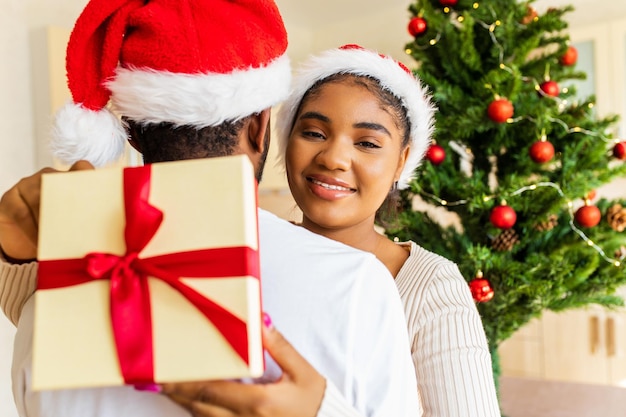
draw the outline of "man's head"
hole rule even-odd
[[[68,84],[74,100],[57,115],[54,149],[57,156],[68,163],[84,158],[99,166],[119,158],[129,134],[117,116],[122,116],[134,134],[134,144],[146,153],[146,162],[223,155],[230,153],[247,153],[261,160],[266,147],[264,141],[268,136],[269,108],[283,100],[288,91],[291,71],[286,53],[287,37],[283,22],[275,4],[270,0],[91,0],[77,21],[71,36],[67,51]],[[107,109],[109,102],[116,115]],[[156,140],[165,148],[160,151]],[[166,140],[178,141],[170,144]]]
[[[270,138],[269,121],[270,110],[266,109],[261,112],[233,122],[224,122],[218,125],[201,128],[190,126],[176,126],[170,123],[164,123],[143,125],[131,120],[126,121],[128,127],[130,144],[143,155],[144,163],[150,163],[223,156],[227,155],[244,154],[248,155],[254,166],[256,180],[260,183],[268,151]]]

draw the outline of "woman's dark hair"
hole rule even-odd
[[[409,145],[411,127],[406,108],[402,103],[401,99],[381,86],[379,81],[373,77],[348,73],[337,73],[316,82],[304,95],[295,114],[298,114],[301,108],[308,100],[316,98],[320,93],[321,87],[329,83],[347,81],[365,88],[377,98],[380,102],[393,116],[396,126],[402,133],[402,137],[401,150]],[[380,208],[377,210],[376,217],[377,223],[383,226],[387,225],[389,221],[395,220],[400,206],[400,192],[394,184]]]

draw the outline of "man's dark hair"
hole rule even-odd
[[[126,120],[132,137],[140,147],[144,163],[150,163],[204,158],[226,156],[235,154],[239,145],[239,132],[245,124],[246,118],[231,122],[225,122],[217,126],[211,126],[200,128],[186,125],[182,126],[176,126],[170,123],[164,123],[143,125],[130,120]],[[269,145],[269,128],[265,140],[265,151],[259,167],[256,173],[256,179],[260,182]]]

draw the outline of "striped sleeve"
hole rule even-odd
[[[29,298],[35,291],[37,284],[37,278],[38,262],[32,262],[25,264],[11,264],[7,262],[0,256],[0,307],[9,320],[15,325],[17,325],[23,306]]]
[[[412,243],[411,254],[395,280],[404,305],[411,341],[411,348],[424,417],[499,417],[500,413],[487,341],[480,317],[466,282],[455,264],[444,258],[427,251]]]

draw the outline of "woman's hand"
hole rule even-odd
[[[274,327],[263,327],[263,339],[264,347],[284,372],[280,379],[273,383],[251,384],[229,381],[219,381],[166,384],[162,385],[162,392],[176,402],[190,411],[194,417],[221,417],[230,416],[263,417],[312,417],[316,416],[324,395],[326,382],[324,377],[315,370]]]

